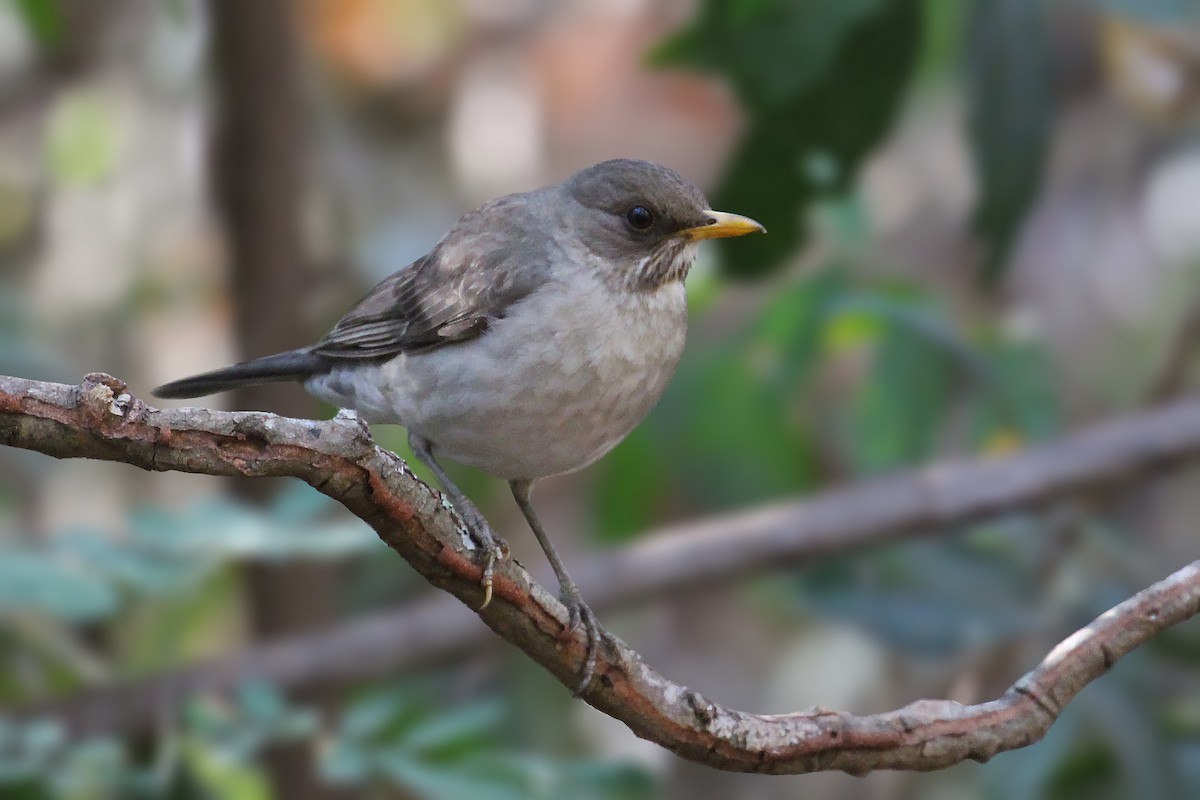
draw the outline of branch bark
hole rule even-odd
[[[1130,598],[1066,640],[998,700],[973,706],[926,699],[892,712],[861,717],[823,709],[767,717],[724,708],[657,673],[626,647],[602,655],[586,702],[678,755],[722,769],[783,774],[835,769],[858,775],[876,769],[931,770],[969,759],[980,760],[1039,740],[1073,696],[1123,656],[1167,628],[1200,613],[1200,561]],[[373,445],[364,429],[351,422],[291,420],[268,414],[151,409],[126,393],[124,383],[95,373],[77,387],[0,377],[0,443],[60,456],[122,461],[145,469],[232,475],[297,477],[345,505],[428,580],[473,608],[482,600],[471,542],[453,511],[396,456]],[[609,580],[600,601],[625,600],[777,564],[826,554],[924,529],[961,524],[986,515],[1108,485],[1200,456],[1200,404],[1188,403],[1119,421],[1010,458],[947,464],[801,503],[787,504],[675,531],[606,559],[588,581]],[[566,610],[516,563],[506,563],[497,571],[494,602],[479,616],[492,629],[571,687],[584,653],[582,634],[565,635]],[[277,661],[257,664],[286,677],[299,669],[284,648],[268,652]],[[415,626],[387,634],[431,637],[440,648],[455,644],[430,627]]]

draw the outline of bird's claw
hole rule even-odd
[[[472,541],[483,553],[483,568],[480,583],[484,591],[484,599],[476,611],[482,611],[488,607],[493,597],[494,575],[495,564],[507,557],[507,544],[494,533],[481,513],[471,505],[458,510]]]
[[[573,691],[573,697],[582,697],[594,677],[600,646],[603,642],[611,642],[611,635],[601,627],[596,616],[574,587],[563,589],[561,599],[569,613],[568,625],[564,632],[564,637],[569,637],[582,627],[586,638],[586,645],[584,661],[580,671],[578,683]]]

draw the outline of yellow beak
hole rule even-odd
[[[691,241],[697,241],[705,239],[737,237],[751,233],[766,233],[766,228],[756,221],[747,217],[718,211],[706,210],[704,213],[708,220],[706,224],[680,231],[679,235]]]

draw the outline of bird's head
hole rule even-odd
[[[572,175],[556,188],[575,211],[569,215],[575,222],[578,238],[602,264],[610,265],[623,285],[638,290],[651,290],[686,277],[696,254],[696,244],[703,239],[733,237],[753,233],[766,233],[763,225],[746,217],[712,210],[702,191],[671,169],[641,160],[619,159],[600,163]]]

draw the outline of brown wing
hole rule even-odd
[[[511,195],[488,204],[464,217],[428,255],[386,278],[338,322],[328,334],[311,349],[312,353],[336,359],[380,359],[411,351],[426,350],[478,337],[495,320],[503,317],[510,306],[536,289],[545,279],[548,269],[549,243],[528,204]]]

